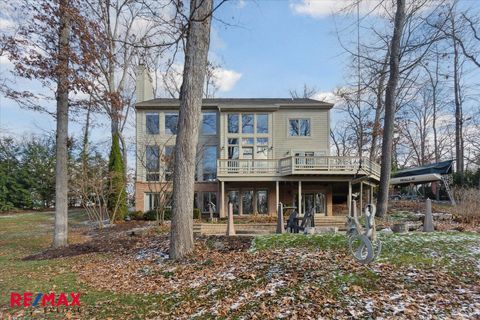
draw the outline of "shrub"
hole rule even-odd
[[[198,208],[194,208],[193,211],[193,219],[201,219],[201,210]]]
[[[157,220],[157,211],[155,210],[148,210],[150,211],[146,211],[143,215],[144,220],[150,221],[154,221]],[[164,220],[171,220],[171,210],[169,209],[165,209],[164,214]],[[158,212],[158,218],[160,221],[161,217],[161,212]]]
[[[139,220],[143,219],[144,213],[141,211],[134,211],[132,212],[131,212],[127,215],[133,220]]]
[[[475,188],[459,188],[454,190],[454,195],[457,205],[453,207],[452,211],[455,218],[458,222],[473,224],[480,224],[480,193],[479,189]]]

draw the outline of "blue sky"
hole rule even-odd
[[[299,88],[305,83],[322,91],[330,91],[336,86],[341,84],[343,67],[340,47],[336,39],[333,17],[327,15],[321,18],[315,18],[293,12],[292,2],[279,0],[263,1],[250,1],[246,0],[241,8],[234,4],[225,5],[219,12],[219,18],[234,26],[229,26],[217,20],[214,24],[214,29],[220,40],[216,41],[216,36],[213,37],[212,49],[221,59],[226,67],[242,74],[235,86],[230,92],[219,92],[221,96],[244,97],[281,97],[288,96],[290,89]]]
[[[213,25],[210,57],[214,60],[220,62],[223,68],[232,72],[236,77],[226,89],[218,92],[216,96],[227,97],[288,97],[290,89],[300,89],[305,83],[323,92],[328,92],[341,85],[343,68],[341,50],[335,36],[334,20],[328,13],[333,1],[327,0],[321,6],[320,16],[313,17],[310,13],[297,13],[295,7],[303,5],[303,0],[294,1],[282,0],[241,0],[225,4],[219,10]],[[21,109],[13,102],[0,96],[0,134],[27,134],[42,131],[54,131],[55,123],[51,116]],[[108,134],[108,125],[96,129],[93,136],[100,140],[105,141]],[[78,136],[82,125],[72,122],[70,133]],[[4,74],[9,71],[5,61],[0,61],[0,72]],[[37,86],[19,80],[19,84],[29,89]],[[54,101],[49,102],[54,106]]]

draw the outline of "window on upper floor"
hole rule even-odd
[[[268,133],[268,114],[257,114],[256,117],[256,133]]]
[[[242,114],[242,133],[253,134],[254,132],[254,114]]]
[[[202,134],[205,135],[215,135],[217,132],[217,116],[215,112],[205,112],[201,115],[203,115],[202,122]]]
[[[203,181],[212,181],[216,179],[216,174],[217,166],[216,168],[217,158],[217,146],[206,146],[203,152]]]
[[[168,134],[175,135],[177,134],[178,124],[178,114],[176,113],[165,113],[165,133]]]
[[[159,114],[157,113],[146,113],[146,132],[149,134],[159,134]]]
[[[239,131],[239,114],[228,114],[228,133],[238,133]]]
[[[165,146],[164,148],[163,163],[165,174],[165,180],[168,181],[172,181],[173,179],[174,158],[174,146]]]
[[[296,136],[310,136],[311,134],[311,126],[310,119],[289,119],[289,136],[295,137]]]
[[[160,161],[159,147],[156,145],[147,145],[146,148],[146,180],[149,181],[159,181],[160,176],[159,173],[159,159]]]
[[[238,159],[239,157],[239,143],[238,138],[229,138],[228,141],[228,159]]]

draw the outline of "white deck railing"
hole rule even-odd
[[[298,174],[330,174],[334,175],[351,174],[357,174],[370,175],[378,178],[380,175],[380,166],[365,157],[348,157],[326,156],[291,156],[279,159],[269,159],[265,160],[257,159],[219,159],[217,165],[218,176],[284,176]]]

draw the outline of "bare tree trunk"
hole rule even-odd
[[[388,59],[389,55],[388,49],[386,54],[379,78],[377,87],[376,98],[376,105],[375,114],[372,132],[372,137],[370,151],[370,161],[376,161],[378,146],[378,138],[380,135],[381,130],[381,126],[380,121],[384,110],[384,106],[382,96],[384,91],[384,87],[386,76],[386,71],[388,64]]]
[[[69,103],[68,99],[69,87],[68,71],[69,67],[69,54],[70,19],[68,15],[68,0],[61,0],[59,3],[59,17],[60,21],[59,34],[59,53],[58,64],[57,99],[57,107],[56,118],[57,122],[56,145],[56,183],[55,206],[55,222],[53,248],[57,248],[67,246],[68,234],[68,154],[67,150],[68,130],[68,115]]]
[[[461,181],[462,186],[464,182],[464,167],[463,144],[463,119],[462,104],[460,96],[460,88],[459,63],[459,59],[458,44],[456,38],[456,34],[455,17],[453,14],[451,18],[452,28],[452,32],[454,55],[454,89],[455,111],[455,140],[456,162],[456,171],[459,175],[460,173]]]
[[[389,78],[387,83],[385,97],[385,114],[381,161],[381,172],[380,183],[377,201],[377,215],[381,217],[385,215],[387,211],[388,201],[388,197],[392,160],[392,150],[394,127],[394,123],[396,107],[396,94],[399,75],[399,69],[401,42],[405,18],[405,0],[397,0],[397,7],[395,16],[393,36],[391,41],[390,64]]]
[[[201,114],[201,108],[210,39],[210,28],[211,22],[212,0],[190,0],[190,22],[186,45],[182,87],[180,95],[179,128],[176,141],[175,158],[174,174],[173,185],[173,210],[170,247],[170,259],[178,259],[193,251],[193,212],[194,182],[196,155],[196,151]]]

